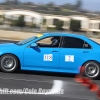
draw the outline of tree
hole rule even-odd
[[[46,25],[46,19],[44,17],[43,21],[43,25]]]
[[[10,23],[10,26],[16,26],[17,21],[12,19]]]
[[[63,28],[62,27],[64,22],[61,20],[57,20],[59,21],[56,21],[55,25],[57,30],[63,30]]]
[[[55,12],[56,11],[60,11],[61,10],[60,7],[54,7]]]
[[[32,23],[30,27],[31,28],[36,28],[36,24]]]
[[[20,15],[22,16],[19,16],[18,20],[16,22],[16,26],[23,27],[25,26],[24,15]]]
[[[54,19],[53,21],[53,25],[57,25],[58,21],[58,19]]]
[[[80,20],[75,20],[71,19],[70,24],[70,29],[71,31],[75,31],[75,32],[80,30],[81,28],[81,24]]]
[[[3,25],[5,20],[5,15],[0,15],[0,18]]]
[[[3,24],[4,22],[4,15],[0,15],[0,24]]]
[[[22,4],[27,5],[33,5],[33,2],[29,1],[30,2],[25,2]]]
[[[13,20],[12,18],[11,23],[10,25],[13,26],[24,27],[26,23],[25,23],[24,19],[24,15],[20,15],[22,16],[19,16],[18,20]]]
[[[82,0],[77,0],[76,5],[76,9],[79,10],[81,9],[82,5]]]
[[[50,2],[46,5],[49,7],[54,7],[55,5],[55,3],[54,2]]]
[[[61,6],[63,9],[68,9],[75,10],[76,7],[77,6],[69,3],[67,3]]]

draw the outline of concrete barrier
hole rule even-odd
[[[39,33],[34,33],[24,32],[10,31],[0,30],[0,38],[4,39],[17,40],[21,40],[34,36],[38,34]],[[93,40],[99,43],[100,43],[100,39],[92,38],[91,39]]]

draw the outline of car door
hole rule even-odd
[[[75,72],[75,74],[78,70],[80,66],[81,67],[83,63],[90,54],[91,48],[91,46],[86,42],[81,39],[74,37],[63,37],[63,41],[60,57],[60,69],[65,70],[69,72]]]
[[[32,68],[30,69],[34,68],[38,68],[53,69],[58,69],[59,63],[60,52],[59,43],[58,46],[50,46],[51,42],[50,44],[51,40],[51,37],[47,37],[43,39],[36,42],[38,45],[38,47],[34,47],[34,48],[27,47],[24,52],[24,66],[28,68]]]

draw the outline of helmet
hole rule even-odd
[[[50,40],[52,41],[52,45],[57,45],[59,43],[59,39],[54,37]]]

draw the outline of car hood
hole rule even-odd
[[[2,43],[1,42],[0,47],[6,47],[11,46],[9,47],[14,46],[18,46],[16,44],[12,43]]]

